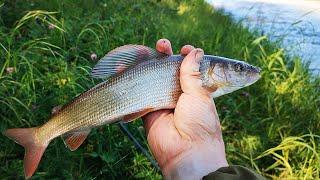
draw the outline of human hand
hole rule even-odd
[[[178,101],[175,110],[161,110],[147,114],[143,118],[147,135],[147,139],[151,150],[161,169],[165,179],[199,179],[211,172],[215,171],[221,167],[228,166],[226,159],[224,143],[222,137],[221,129],[215,105],[210,95],[210,91],[202,87],[202,83],[200,77],[199,66],[199,62],[202,58],[204,54],[202,49],[195,49],[193,46],[187,45],[181,49],[181,55],[186,56],[181,64],[180,75],[180,79],[181,87],[183,92]],[[170,41],[166,39],[160,39],[155,46],[158,51],[172,56],[172,51]]]

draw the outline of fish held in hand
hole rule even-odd
[[[77,149],[84,141],[92,128],[99,126],[116,122],[122,120],[127,122],[140,117],[150,112],[162,109],[171,109],[175,108],[178,99],[182,92],[179,79],[180,66],[184,57],[179,55],[174,55],[170,56],[162,54],[151,48],[140,45],[126,45],[115,49],[108,53],[105,57],[101,59],[93,69],[92,76],[96,78],[102,78],[107,80],[95,86],[77,97],[53,114],[49,121],[39,127],[11,129],[6,130],[4,134],[25,148],[24,167],[26,178],[30,178],[35,171],[46,148],[50,141],[58,136],[62,137],[67,147],[72,151]],[[234,91],[252,84],[260,78],[260,69],[244,62],[216,56],[205,55],[200,62],[200,73],[203,87],[212,92],[212,98],[217,97]]]

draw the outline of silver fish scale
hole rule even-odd
[[[103,83],[99,84],[76,98],[72,102],[65,106],[45,124],[38,129],[37,135],[39,140],[50,140],[58,136],[71,131],[77,131],[115,122],[128,115],[146,110],[155,110],[169,108],[174,108],[181,93],[180,82],[178,76],[182,58],[178,56],[172,56],[168,58],[155,59],[143,62],[133,67]]]
[[[180,67],[183,57],[174,55],[157,58],[142,62],[129,68],[125,71],[114,76],[105,82],[99,84],[75,98],[72,102],[66,105],[46,123],[37,129],[36,135],[39,141],[44,142],[48,142],[52,139],[58,136],[69,132],[85,130],[105,124],[109,124],[120,120],[128,115],[135,115],[144,112],[148,112],[161,109],[169,109],[174,108],[181,93],[179,78]],[[202,85],[206,87],[211,88],[212,83],[209,76],[212,72],[212,68],[218,64],[218,66],[234,67],[238,64],[242,64],[252,73],[259,73],[260,69],[240,61],[230,59],[216,56],[205,55],[200,63],[200,68]],[[239,86],[239,88],[229,88],[227,85],[224,89],[219,88],[212,97],[217,97],[245,86]],[[243,84],[247,86],[251,84]]]

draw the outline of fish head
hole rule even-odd
[[[204,83],[203,85],[208,88],[212,91],[212,96],[217,97],[237,90],[250,85],[254,83],[260,79],[260,73],[261,69],[257,67],[251,65],[245,62],[226,58],[214,56],[211,56],[206,59],[208,59],[206,68],[205,73],[202,73],[202,78]]]

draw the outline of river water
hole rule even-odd
[[[279,41],[282,43],[282,47],[288,51],[290,55],[298,55],[306,62],[310,62],[309,68],[316,74],[320,74],[320,1],[288,0],[206,0],[216,8],[223,8],[226,12],[231,14],[235,20],[241,21],[243,24],[251,29],[259,30],[260,31],[273,41]]]

